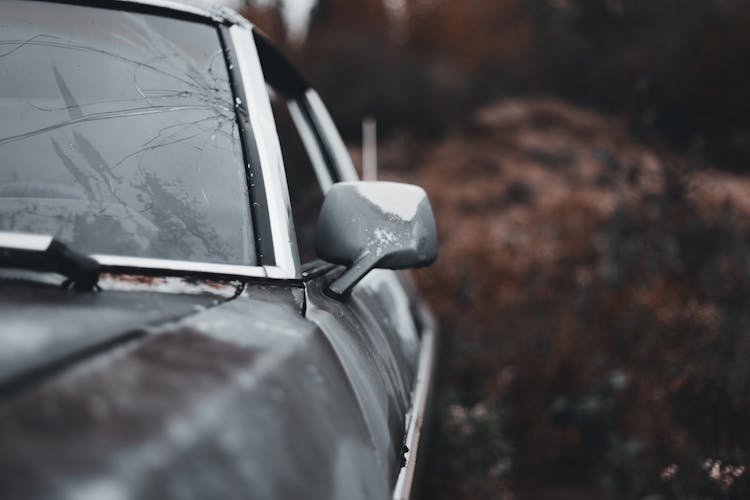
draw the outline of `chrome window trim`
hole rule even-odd
[[[342,141],[337,128],[325,105],[317,92],[313,89],[308,89],[304,96],[310,108],[311,118],[314,122],[314,126],[319,130],[321,136],[321,140],[324,141],[323,147],[327,148],[333,165],[331,166],[338,175],[341,181],[358,181],[359,177],[357,173],[350,155],[345,145]],[[333,130],[336,134],[331,134]]]
[[[101,254],[95,254],[91,256],[104,267],[135,269],[181,273],[201,273],[242,277],[270,277],[266,266],[248,266],[191,261],[147,258]]]
[[[104,267],[138,270],[145,270],[180,273],[190,273],[213,274],[225,276],[273,278],[286,278],[286,274],[280,269],[274,266],[249,266],[177,260],[148,258],[101,254],[95,254],[90,256]],[[0,236],[0,247],[34,251],[46,251],[53,239],[51,235],[10,232],[1,231]]]
[[[311,125],[306,118],[298,102],[294,100],[290,100],[287,104],[290,114],[314,169],[319,184],[323,193],[327,192],[333,184],[333,180]]]
[[[296,249],[296,239],[291,217],[291,209],[284,166],[274,118],[252,31],[247,25],[233,24],[229,29],[230,38],[234,48],[245,95],[251,129],[254,135],[262,172],[275,258],[275,268],[273,272],[275,278],[292,279],[301,277],[299,259]],[[260,238],[265,235],[255,235]]]
[[[404,455],[405,464],[400,470],[392,496],[392,500],[408,500],[412,498],[417,463],[420,444],[423,444],[422,433],[425,429],[423,427],[434,376],[437,337],[434,318],[424,305],[420,305],[417,312],[424,325],[421,335],[421,344],[418,361],[417,375],[412,394],[412,404],[407,417],[406,435],[404,441],[407,450]]]

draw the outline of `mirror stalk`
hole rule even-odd
[[[374,268],[378,261],[378,257],[366,251],[339,277],[328,286],[325,290],[326,295],[338,300],[345,300],[349,295],[353,287],[367,274]]]

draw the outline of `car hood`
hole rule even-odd
[[[26,382],[83,357],[114,346],[121,342],[142,334],[149,329],[219,303],[225,299],[209,293],[196,294],[166,293],[151,291],[103,291],[96,293],[81,293],[65,290],[58,286],[26,280],[0,278],[0,394],[24,386]]]

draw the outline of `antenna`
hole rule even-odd
[[[362,123],[363,144],[362,155],[363,174],[362,176],[364,181],[373,181],[377,180],[377,123],[375,119],[371,117],[365,117]]]

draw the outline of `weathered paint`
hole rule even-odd
[[[137,294],[120,292],[80,293],[66,290],[61,287],[41,282],[5,278],[0,280],[0,392],[12,389],[20,379],[46,369],[82,352],[115,342],[120,338],[141,334],[152,325],[174,320],[203,308],[210,307],[225,299],[217,294],[174,296],[147,290]]]
[[[390,485],[394,484],[403,459],[402,452],[405,416],[411,404],[411,393],[414,382],[419,341],[411,315],[398,317],[394,312],[403,308],[409,308],[409,298],[402,289],[390,290],[385,283],[396,275],[391,271],[377,270],[370,274],[353,292],[349,300],[343,302],[329,298],[324,292],[325,287],[336,276],[332,272],[308,282],[308,316],[319,325],[326,335],[341,362],[356,396],[359,409],[368,427],[368,433],[378,462]]]
[[[319,288],[332,277],[323,275],[308,283],[308,319],[303,315],[296,288],[251,285],[237,298],[148,330],[144,335],[120,347],[83,361],[6,399],[0,405],[0,479],[4,498],[219,498],[223,497],[341,499],[390,497],[401,465],[405,418],[411,402],[415,360],[395,330],[384,328],[376,317],[377,303],[367,286],[346,305],[326,297]],[[192,305],[198,296],[160,294]],[[139,292],[130,292],[134,300],[153,301]]]

